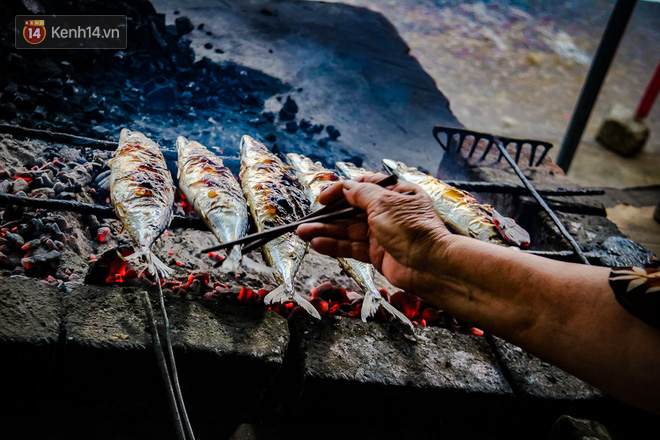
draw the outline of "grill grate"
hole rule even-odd
[[[535,166],[540,165],[552,145],[546,142],[531,140],[512,139],[468,130],[436,126],[433,130],[433,135],[443,149],[451,154],[461,152],[464,141],[469,138],[473,139],[472,145],[466,157],[471,158],[482,139],[489,142],[479,160],[484,160],[494,145],[500,152],[497,162],[504,158],[509,164],[529,193],[549,216],[558,228],[563,237],[568,241],[578,259],[584,264],[590,265],[589,260],[573,237],[567,230],[555,213],[548,205],[524,174],[518,165],[525,144],[530,146],[528,166]],[[515,159],[511,157],[507,150],[508,145],[514,145],[516,153]],[[539,148],[543,150],[534,165],[534,160]],[[441,139],[442,135],[446,138],[445,143]]]
[[[518,163],[522,155],[523,150],[527,147],[529,151],[529,155],[528,166],[537,166],[541,164],[547,153],[553,146],[551,143],[536,140],[526,139],[519,139],[497,136],[490,134],[456,128],[437,126],[433,128],[433,135],[442,148],[449,153],[455,153],[461,151],[463,145],[466,140],[472,140],[472,144],[468,153],[467,157],[471,158],[476,151],[478,146],[485,140],[486,146],[479,159],[480,161],[485,159],[494,145],[500,145],[504,147],[504,150],[500,149],[500,154],[496,161],[499,163],[504,156],[502,152],[512,146],[515,151],[515,163]]]

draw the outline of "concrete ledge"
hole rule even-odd
[[[316,322],[301,320],[291,323],[294,349],[301,362],[303,382],[299,409],[313,408],[320,413],[341,407],[349,399],[353,408],[359,408],[362,420],[372,417],[374,422],[397,424],[413,419],[419,422],[443,423],[448,427],[468,421],[488,421],[482,428],[502,421],[513,394],[497,365],[493,354],[484,338],[457,333],[438,328],[416,329],[413,336],[405,327],[341,318],[334,318]],[[395,405],[396,410],[384,412],[384,403]],[[469,429],[480,430],[474,423]],[[401,406],[392,402],[408,402]],[[488,407],[488,411],[477,410]]]

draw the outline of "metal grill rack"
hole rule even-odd
[[[573,249],[575,255],[583,264],[590,265],[589,260],[579,245],[573,237],[566,229],[555,213],[548,205],[524,174],[518,164],[524,148],[529,148],[529,157],[528,166],[539,166],[553,145],[549,143],[535,140],[500,137],[494,135],[461,129],[436,126],[433,130],[433,135],[443,149],[448,153],[455,154],[461,151],[465,141],[471,138],[472,144],[466,157],[471,158],[476,150],[477,146],[485,140],[487,145],[479,160],[484,160],[494,145],[500,152],[497,163],[504,157],[529,193],[549,216]],[[511,157],[507,149],[511,144],[515,150],[515,159]],[[536,162],[534,160],[538,150],[542,150]]]

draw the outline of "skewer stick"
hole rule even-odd
[[[10,194],[0,193],[0,206],[14,205],[40,209],[57,210],[74,212],[89,215],[94,215],[100,218],[111,218],[116,219],[116,215],[113,208],[110,206],[97,205],[74,201],[64,200],[41,199],[30,197],[23,197]],[[174,215],[171,222],[170,227],[192,228],[206,231],[207,227],[201,219],[195,219]]]
[[[159,303],[163,319],[163,323],[166,346],[168,358],[171,370],[171,379],[174,387],[173,388],[183,424],[184,424],[189,440],[195,440],[194,434],[188,417],[180,387],[177,368],[172,345],[170,327],[167,311],[165,305],[160,276],[157,270],[155,276],[158,287]]]
[[[173,386],[157,328],[157,323],[154,316],[152,307],[147,292],[143,290],[142,301],[144,306],[148,321],[149,330],[151,335],[153,348],[156,355],[157,362],[161,375],[163,381],[166,385],[170,409],[174,418],[176,434],[179,440],[185,440],[185,436],[180,413],[178,407]]]

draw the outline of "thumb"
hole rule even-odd
[[[369,213],[369,207],[376,201],[384,197],[390,191],[372,183],[364,182],[358,182],[353,180],[343,181],[343,189],[344,195],[349,203]]]

